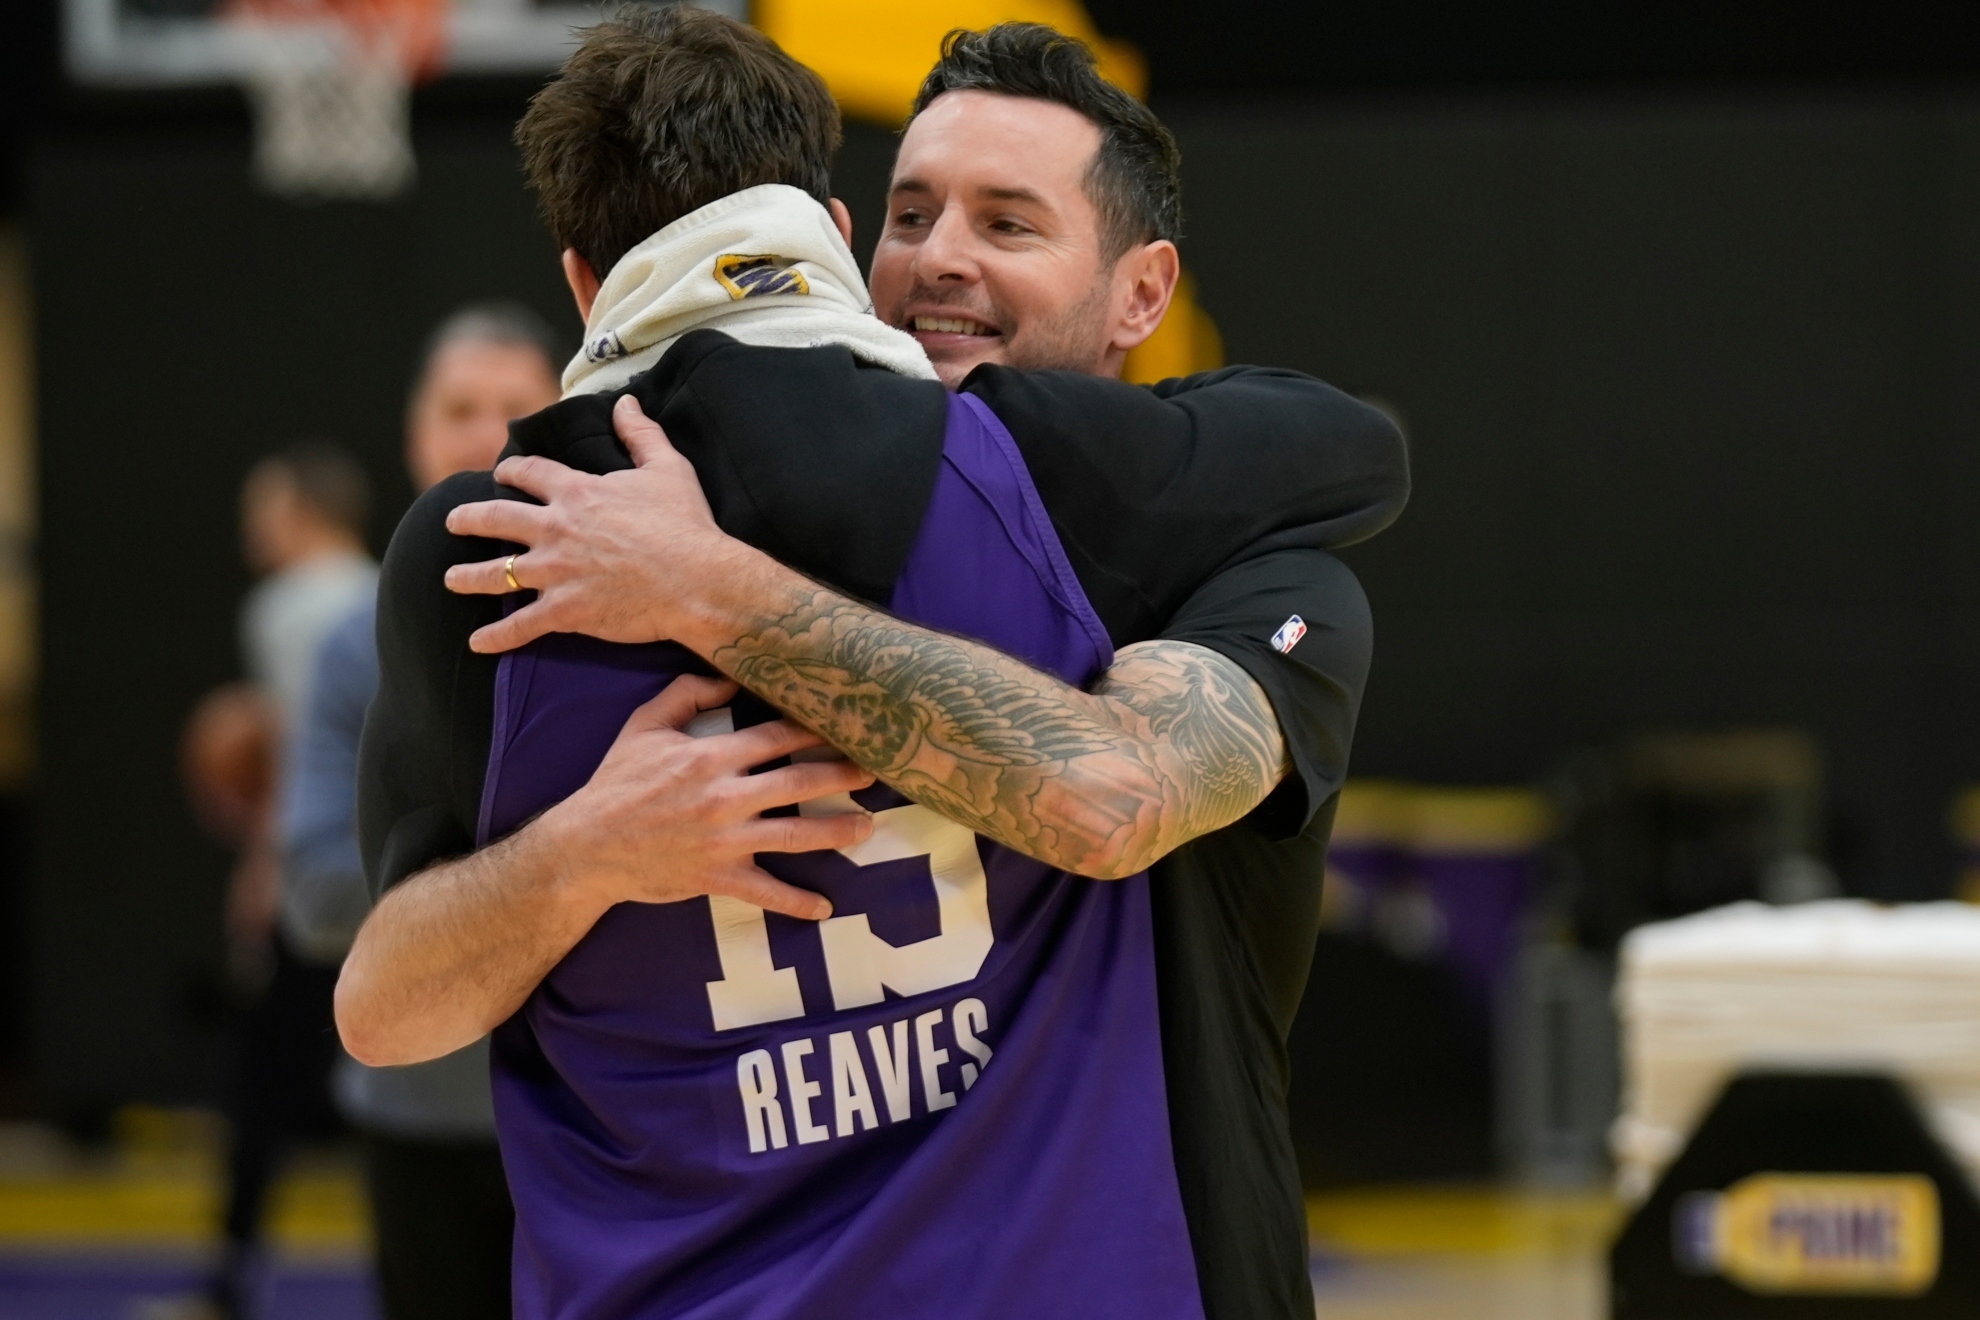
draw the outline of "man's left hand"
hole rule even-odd
[[[620,644],[684,638],[689,629],[696,587],[730,579],[758,553],[718,529],[692,465],[672,447],[661,427],[627,394],[614,407],[614,425],[637,467],[598,477],[541,457],[511,457],[495,468],[495,479],[542,500],[540,506],[506,499],[464,504],[450,512],[446,524],[452,533],[520,543],[527,548],[513,557],[453,566],[445,575],[448,589],[465,594],[507,594],[519,588],[538,592],[536,600],[472,634],[469,645],[479,653],[507,652],[552,632],[582,633]]]

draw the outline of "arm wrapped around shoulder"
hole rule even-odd
[[[1368,599],[1351,570],[1331,553],[1297,547],[1247,557],[1225,568],[1195,592],[1163,629],[1164,638],[1213,650],[1249,675],[1270,702],[1292,771],[1248,818],[1249,825],[1276,839],[1297,836],[1345,780],[1358,711],[1372,662],[1373,624]]]
[[[1289,549],[1329,550],[1364,541],[1393,524],[1407,502],[1411,483],[1406,445],[1398,428],[1381,411],[1313,377],[1274,368],[1234,367],[1145,387],[1063,372],[1021,372],[982,366],[964,384],[989,402],[1016,440],[1080,576],[1117,637],[1153,636],[1197,588],[1230,562]]]

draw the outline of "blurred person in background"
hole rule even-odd
[[[236,682],[222,685],[205,694],[188,718],[181,742],[181,776],[197,821],[209,837],[242,854],[266,834],[268,815],[273,803],[279,730],[272,704],[254,683]]]
[[[246,477],[241,498],[243,550],[249,566],[260,579],[244,603],[240,621],[242,649],[249,676],[275,700],[285,727],[293,728],[300,716],[315,651],[330,627],[359,600],[374,594],[378,567],[367,551],[363,533],[370,502],[369,484],[360,466],[341,447],[322,441],[304,441],[258,462]]]
[[[225,914],[231,970],[249,1005],[241,1024],[229,1112],[231,1134],[224,1219],[225,1255],[209,1289],[212,1308],[227,1317],[241,1313],[253,1269],[267,1195],[284,1144],[296,1137],[326,1135],[338,1126],[327,1088],[330,1070],[338,1054],[330,1010],[337,966],[310,959],[279,932],[280,865],[275,816],[284,743],[300,724],[315,651],[338,620],[375,592],[377,566],[365,549],[364,526],[370,499],[369,483],[355,460],[333,443],[306,440],[259,461],[249,472],[241,492],[241,537],[246,562],[260,579],[243,604],[238,629],[249,690],[223,689],[203,703],[189,734],[189,768],[219,759],[229,774],[199,776],[194,784],[237,782],[233,796],[242,799],[250,765],[261,763],[258,806],[233,808],[241,856],[230,881]],[[195,787],[195,803],[227,800]]]
[[[242,659],[249,681],[269,703],[271,735],[278,740],[267,753],[279,765],[280,734],[298,724],[316,646],[355,602],[375,593],[377,566],[366,551],[362,532],[369,505],[369,484],[356,462],[333,444],[309,440],[260,461],[249,471],[240,496],[243,557],[259,580],[242,606],[239,623]],[[274,838],[265,820],[242,841],[243,854],[230,883],[226,912],[231,957],[237,973],[252,984],[270,975],[271,940],[279,889]]]
[[[364,1137],[366,1182],[373,1210],[380,1295],[387,1320],[497,1320],[510,1315],[509,1272],[514,1216],[495,1139],[486,1038],[430,1062],[399,1068],[368,1068],[347,1057],[339,1062],[334,1087],[340,1112]],[[319,967],[339,965],[371,904],[356,835],[356,766],[364,716],[378,685],[374,598],[369,595],[337,623],[321,646],[287,763],[280,819],[282,876],[280,924],[283,941]],[[449,318],[431,335],[407,410],[405,459],[416,488],[423,490],[456,472],[490,469],[507,441],[507,421],[538,411],[556,400],[558,349],[547,324],[519,304],[490,303],[467,306]]]

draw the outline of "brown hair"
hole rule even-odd
[[[325,520],[362,539],[370,506],[370,484],[364,470],[344,447],[325,439],[303,439],[263,459],[249,472],[250,483],[265,474],[287,482],[299,500]]]
[[[1081,41],[1040,23],[1006,22],[981,31],[954,29],[944,39],[939,60],[927,76],[913,103],[912,115],[919,115],[934,100],[949,91],[976,90],[1058,103],[1076,111],[1100,128],[1101,142],[1086,179],[1086,189],[1100,216],[1102,255],[1111,264],[1135,245],[1160,239],[1179,240],[1182,231],[1181,156],[1173,136],[1147,106],[1100,76],[1093,52]]]
[[[560,246],[575,249],[602,279],[625,253],[665,225],[721,197],[757,185],[779,183],[801,188],[822,203],[829,198],[831,161],[841,139],[840,114],[821,80],[754,28],[685,3],[660,8],[630,7],[588,30],[556,78],[534,96],[514,135],[545,223]]]

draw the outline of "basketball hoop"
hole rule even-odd
[[[415,165],[410,136],[411,85],[438,69],[448,0],[234,0],[225,18],[242,42],[247,72],[244,79],[255,121],[254,174],[262,188],[298,200],[329,199],[382,200],[403,192],[414,181]]]

